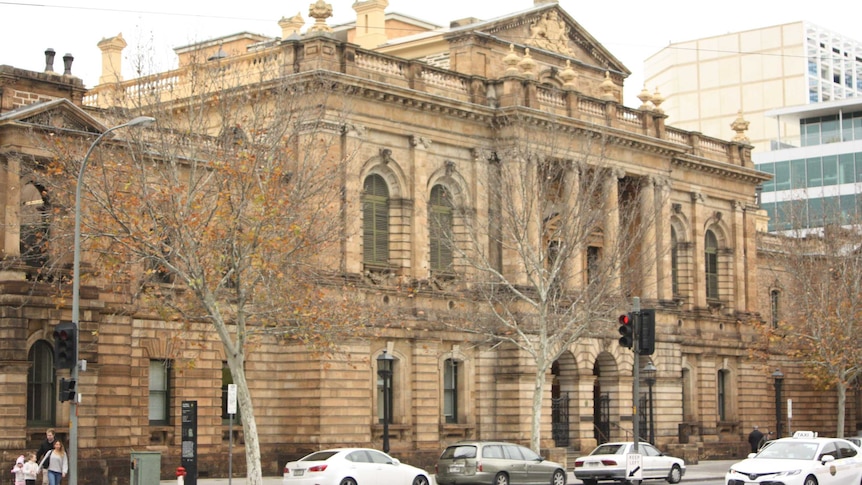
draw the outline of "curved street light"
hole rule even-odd
[[[139,116],[125,123],[109,128],[100,134],[90,145],[81,163],[77,179],[75,199],[74,250],[73,262],[72,303],[72,321],[75,328],[75,353],[74,358],[75,364],[72,370],[71,380],[77,383],[79,370],[78,350],[80,310],[80,279],[81,237],[81,198],[84,172],[90,157],[95,148],[105,136],[116,130],[127,127],[148,125],[155,122],[155,118],[147,116]],[[78,425],[77,406],[78,392],[70,402],[69,468],[69,485],[77,485],[77,449]]]

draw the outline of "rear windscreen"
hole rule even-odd
[[[441,455],[441,459],[457,459],[476,458],[477,452],[476,446],[468,445],[463,445],[459,446],[454,446],[447,447]]]

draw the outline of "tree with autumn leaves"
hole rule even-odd
[[[86,281],[101,280],[106,286],[130,290],[135,311],[178,324],[187,334],[216,332],[237,391],[245,446],[248,484],[263,483],[255,411],[245,372],[245,362],[262,338],[275,338],[309,347],[311,352],[326,352],[333,343],[363,328],[362,306],[351,300],[356,292],[343,291],[343,280],[339,278],[340,244],[344,237],[343,174],[350,157],[338,147],[346,109],[336,88],[313,73],[282,77],[258,73],[259,79],[250,79],[251,73],[221,69],[213,64],[190,65],[181,93],[148,93],[138,109],[157,120],[153,128],[123,132],[94,151],[84,173],[82,245],[87,256]],[[70,195],[87,140],[74,141],[50,140],[45,142],[55,154],[49,170],[57,182],[54,193]],[[108,112],[108,122],[122,123],[128,112]],[[71,218],[57,217],[58,229]],[[57,205],[74,206],[69,198]]]
[[[784,355],[800,365],[806,377],[822,390],[835,390],[837,399],[836,436],[844,437],[845,429],[847,392],[856,386],[862,373],[862,243],[858,224],[829,224],[822,230],[797,230],[788,235],[771,237],[772,243],[767,246],[773,289],[770,294],[773,318],[761,325],[762,332],[768,338],[765,356],[777,354]]]

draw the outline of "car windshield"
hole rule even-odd
[[[457,445],[446,448],[441,456],[441,459],[455,459],[476,458],[477,452],[476,446],[470,445]]]
[[[770,444],[759,453],[755,458],[770,459],[784,459],[807,460],[811,460],[815,459],[818,447],[817,443],[806,442],[776,441]]]
[[[625,446],[621,444],[608,444],[597,447],[590,455],[603,455],[624,454],[625,450]]]

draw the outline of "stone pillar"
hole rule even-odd
[[[743,239],[744,249],[744,275],[752,274],[757,266],[757,235],[758,207],[754,205],[749,205],[743,208],[743,225],[744,235]],[[758,289],[757,280],[743,277],[743,281],[746,285],[745,292],[746,297],[745,302],[745,312],[755,312],[760,311],[765,314],[766,309],[760,309],[757,304],[758,298]]]
[[[408,177],[411,185],[408,189],[411,193],[410,197],[414,200],[413,213],[414,230],[412,236],[412,252],[411,273],[414,278],[424,279],[430,277],[431,271],[430,265],[429,216],[429,210],[430,188],[428,184],[431,169],[427,151],[431,144],[431,140],[415,135],[410,136],[411,164],[404,169],[409,171]]]
[[[585,283],[585,279],[583,274],[584,268],[583,260],[582,256],[586,248],[582,246],[570,248],[567,254],[564,255],[565,259],[563,263],[563,267],[566,289],[569,291],[582,289]],[[584,203],[579,201],[580,189],[580,174],[577,167],[568,167],[565,173],[565,184],[567,197],[565,201],[565,212],[563,216],[566,220],[564,223],[568,225],[573,223],[576,214],[579,209],[579,205]],[[567,230],[566,234],[574,234],[578,229]],[[576,241],[570,241],[571,245]],[[580,239],[575,236],[574,239]]]
[[[362,209],[361,194],[364,182],[361,170],[364,160],[360,155],[366,132],[366,127],[362,125],[351,124],[344,127],[342,138],[342,158],[348,160],[346,164],[346,173],[340,174],[344,188],[344,196],[342,202],[342,214],[345,231],[345,236],[342,240],[342,264],[346,273],[351,274],[360,274],[362,270],[362,224],[361,219]]]
[[[657,199],[656,214],[656,247],[658,258],[657,264],[658,278],[657,296],[659,300],[673,300],[672,259],[671,216],[672,205],[669,200],[670,190],[667,180],[663,180],[656,188]]]
[[[747,251],[745,251],[745,223],[743,205],[741,201],[731,201],[732,212],[733,248],[732,273],[731,277],[734,301],[732,306],[736,311],[745,312],[747,307],[746,294],[746,257]]]
[[[298,14],[291,18],[284,17],[278,21],[278,24],[282,30],[282,39],[287,39],[295,35],[299,35],[302,27],[304,26],[305,22],[300,13],[296,13]]]
[[[643,267],[641,297],[646,300],[655,300],[657,296],[657,280],[658,250],[656,236],[657,219],[660,215],[656,210],[656,181],[654,177],[646,176],[643,181],[640,192],[642,227],[644,231],[640,246],[641,250],[641,259]]]
[[[101,75],[99,79],[99,84],[107,84],[123,82],[122,69],[122,51],[127,45],[120,32],[116,37],[103,39],[97,45],[102,53],[102,58]]]
[[[693,261],[693,265],[691,269],[694,282],[693,295],[693,300],[695,308],[705,308],[707,304],[705,291],[706,285],[704,249],[704,241],[705,229],[703,225],[706,221],[706,217],[704,213],[704,195],[698,192],[692,192],[691,197],[692,202],[691,207],[692,234],[691,257]]]
[[[605,254],[619,254],[618,242],[620,217],[619,206],[619,179],[623,177],[626,173],[621,169],[611,169],[609,174],[605,182],[606,186],[605,195],[605,216],[603,236],[603,241]],[[619,267],[622,262],[618,262],[609,273],[609,282],[619,288],[620,282],[620,271]]]
[[[368,0],[364,1],[358,1],[353,4],[353,8],[357,15],[354,42],[364,49],[374,49],[387,41],[387,37],[385,23],[385,10],[388,5],[388,0]]]

